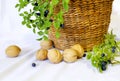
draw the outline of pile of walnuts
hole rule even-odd
[[[63,50],[62,52],[57,49],[53,48],[53,42],[50,40],[44,40],[46,41],[41,41],[41,45],[40,43],[41,47],[41,49],[39,49],[36,53],[36,59],[39,60],[44,60],[48,59],[51,63],[56,63],[54,64],[59,63],[63,60],[66,62],[75,62],[78,58],[82,58],[84,53],[84,51],[83,47],[79,44],[74,45],[72,46],[68,49]]]
[[[41,47],[38,51],[37,49],[36,55],[36,59],[39,60],[46,60],[47,59],[52,63],[57,64],[55,63],[60,63],[61,61],[70,62],[74,62],[78,59],[83,57],[84,51],[83,47],[79,44],[74,45],[69,48],[70,49],[66,49],[62,51],[61,51],[55,48],[54,49],[54,45],[52,41],[50,40],[43,40],[45,41],[41,41],[40,45]],[[20,54],[21,50],[20,47],[19,47],[15,45],[12,45],[8,47],[5,52],[7,53],[5,54],[9,57],[16,57]]]

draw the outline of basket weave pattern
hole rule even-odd
[[[55,29],[54,27],[51,27],[49,34],[49,38],[54,41],[55,47],[62,50],[68,48],[72,45],[77,44],[81,44],[84,48],[85,50],[92,49],[94,45],[96,45],[102,42],[103,40],[104,34],[106,34],[108,30],[108,28],[110,21],[110,17],[112,9],[112,4],[113,0],[71,0],[69,4],[69,10],[68,12],[64,14],[64,26],[63,30],[61,27],[60,32],[61,35],[60,38],[56,38],[55,35],[56,30]],[[60,9],[55,9],[58,10]]]

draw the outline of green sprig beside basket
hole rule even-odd
[[[32,29],[34,33],[36,33],[41,36],[40,37],[38,40],[47,39],[48,37],[48,29],[51,27],[52,23],[57,31],[56,30],[56,35],[57,39],[60,35],[59,30],[61,27],[62,26],[64,26],[64,23],[63,14],[68,11],[69,7],[68,2],[69,4],[69,0],[19,0],[19,1],[18,5],[17,3],[15,7],[19,9],[18,10],[20,13],[20,16],[24,17],[23,18],[22,24],[27,26],[27,27]],[[58,11],[55,15],[54,12],[54,8],[58,6],[59,5],[62,4],[60,8],[59,13]],[[32,9],[31,7],[28,11],[24,10],[23,9],[27,7],[28,5],[32,5]],[[24,11],[22,12],[20,12],[22,10]]]
[[[91,51],[87,53],[87,59],[91,60],[92,65],[95,67],[101,72],[106,70],[109,64],[119,64],[120,62],[120,61],[116,60],[116,57],[120,57],[120,41],[116,41],[115,38],[116,37],[112,32],[111,30],[111,33],[106,34],[104,40],[105,41],[101,44],[94,47],[92,53]]]

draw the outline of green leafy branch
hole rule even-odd
[[[34,33],[38,33],[36,34],[40,35],[40,38],[37,40],[48,39],[48,31],[52,24],[52,22],[56,30],[56,37],[59,38],[60,36],[59,30],[61,27],[62,29],[64,25],[64,21],[63,17],[64,13],[68,11],[69,7],[69,0],[19,0],[19,1],[18,5],[17,3],[15,7],[19,9],[18,10],[19,12],[29,5],[32,5],[32,8],[27,11],[24,11],[20,13],[20,16],[24,17],[23,18],[22,24],[27,26],[27,27],[32,29]],[[58,13],[54,14],[54,9],[57,5],[61,4],[59,3],[62,3],[62,7],[60,7],[60,11]]]
[[[119,64],[120,62],[120,61],[119,61],[114,58],[119,57],[120,57],[120,53],[119,55],[120,51],[120,41],[116,41],[115,38],[117,36],[113,35],[112,30],[111,33],[109,33],[104,36],[105,38],[104,37],[104,42],[102,44],[98,45],[93,48],[93,51],[89,51],[87,54],[87,59],[91,60],[92,65],[97,68],[100,72],[102,72],[106,70],[108,66],[108,64]]]

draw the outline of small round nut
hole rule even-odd
[[[20,54],[21,50],[20,47],[19,47],[15,45],[11,45],[7,47],[5,51],[7,56],[10,57],[16,57]]]
[[[77,44],[70,47],[78,52],[78,58],[79,58],[83,57],[84,53],[84,49],[83,48],[80,44]]]
[[[62,55],[59,50],[55,49],[51,49],[50,51],[49,49],[48,55],[48,59],[51,61],[49,62],[56,63],[60,63],[62,60]]]
[[[54,43],[50,40],[42,40],[40,44],[42,46],[40,47],[44,49],[48,49],[52,48],[53,44]]]
[[[75,62],[77,59],[77,51],[73,49],[65,49],[63,52],[63,57],[64,61],[69,62]]]
[[[39,49],[36,54],[36,59],[39,60],[43,60],[47,59],[48,50],[46,49]]]

